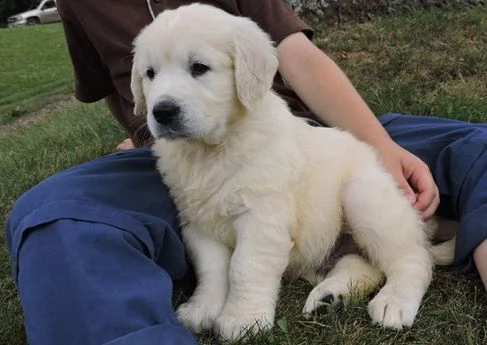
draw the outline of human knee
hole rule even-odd
[[[49,181],[44,181],[28,190],[17,199],[8,216],[5,226],[7,244],[11,250],[11,242],[14,235],[20,224],[30,215],[31,215],[49,203],[55,201],[57,193],[54,193],[57,189],[55,185]]]

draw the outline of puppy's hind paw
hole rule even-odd
[[[332,311],[341,309],[345,307],[344,299],[342,295],[335,296],[331,294],[329,294],[317,301],[311,301],[308,299],[304,307],[302,312],[304,317],[309,320],[312,316],[316,315],[322,315],[328,313]]]
[[[349,287],[345,284],[340,284],[339,281],[324,280],[313,289],[308,296],[308,297],[302,311],[304,317],[308,319],[315,315],[324,314],[333,310],[337,310],[343,308],[348,302]]]

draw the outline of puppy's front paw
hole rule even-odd
[[[368,306],[368,312],[374,324],[378,324],[386,328],[401,330],[404,327],[411,327],[419,308],[420,300],[417,298],[405,298],[392,291],[392,289],[387,289],[385,286],[371,301]]]
[[[215,331],[224,339],[234,341],[242,338],[248,335],[255,334],[261,331],[265,331],[270,329],[273,327],[274,319],[274,311],[270,312],[264,312],[247,314],[243,314],[236,316],[230,315],[223,313],[215,320]]]
[[[213,326],[214,322],[221,312],[223,303],[212,303],[215,301],[209,301],[209,303],[202,303],[196,299],[191,298],[188,302],[180,305],[176,312],[178,318],[182,323],[185,326],[195,333],[200,333],[205,330],[210,330]]]

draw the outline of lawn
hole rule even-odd
[[[1,68],[0,75],[0,125],[11,123],[21,116],[36,109],[46,103],[46,98],[52,98],[58,100],[67,98],[72,92],[73,88],[72,84],[73,76],[71,65],[67,63],[68,55],[61,25],[57,24],[52,24],[43,26],[21,27],[14,29],[2,29],[0,36],[0,64]]]
[[[347,73],[376,114],[395,112],[436,115],[476,122],[487,122],[487,13],[481,9],[467,11],[445,12],[417,12],[394,18],[378,18],[365,24],[347,24],[337,28],[317,27],[316,43],[330,54]],[[110,152],[124,135],[101,103],[90,105],[81,105],[69,100],[72,84],[71,71],[60,24],[0,30],[0,218],[4,219],[18,196],[28,188],[47,176],[73,165]],[[302,319],[299,312],[311,287],[302,282],[285,282],[278,307],[275,330],[251,338],[246,344],[348,344],[487,344],[487,296],[476,274],[462,275],[454,268],[441,268],[436,270],[433,283],[425,298],[414,326],[410,330],[390,331],[370,325],[365,300],[356,300],[347,308],[311,321]],[[0,247],[0,344],[26,345],[21,309],[10,274],[10,262],[2,239]],[[201,344],[219,344],[211,334],[200,335]],[[175,302],[179,303],[188,293],[187,287],[175,292]]]

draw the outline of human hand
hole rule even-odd
[[[386,169],[392,174],[400,188],[411,203],[420,213],[423,219],[427,220],[433,216],[439,204],[439,192],[428,166],[420,159],[395,143],[387,145],[379,149],[379,155]]]
[[[116,146],[116,150],[119,151],[127,150],[132,149],[135,147],[131,139],[130,138],[126,138]]]

